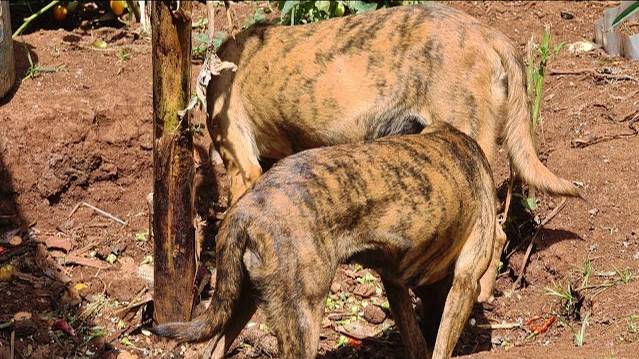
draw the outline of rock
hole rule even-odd
[[[118,178],[118,169],[116,165],[109,163],[104,162],[94,173],[94,177],[96,181],[110,180]]]
[[[570,20],[574,19],[575,15],[571,13],[566,11],[561,11],[560,14],[561,18],[566,20]]]
[[[356,285],[353,291],[353,294],[357,295],[363,298],[367,298],[370,297],[376,293],[375,286],[369,283],[362,283],[364,284],[360,284]]]
[[[119,359],[136,359],[139,357],[127,351],[124,350],[119,352],[116,358]]]
[[[153,284],[154,274],[154,270],[153,265],[147,264],[143,264],[138,267],[137,273],[138,277],[142,279],[148,283],[151,287]]]
[[[365,322],[358,321],[354,322],[349,322],[342,325],[336,327],[336,331],[356,339],[361,340],[367,338],[376,336],[382,332],[382,330],[378,326],[369,324]]]
[[[331,285],[330,289],[331,293],[335,294],[338,293],[341,289],[341,285],[337,282],[333,282]]]
[[[370,323],[375,324],[381,324],[386,318],[386,313],[382,309],[375,305],[369,304],[371,305],[366,306],[363,311],[363,315],[364,319]]]
[[[72,246],[71,240],[67,238],[63,238],[52,236],[48,237],[44,239],[44,244],[50,249],[59,249],[65,252],[69,252]]]

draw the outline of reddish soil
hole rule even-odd
[[[40,30],[21,37],[15,44],[19,78],[25,77],[28,66],[26,48],[39,66],[64,66],[60,71],[40,74],[17,84],[15,90],[0,102],[0,267],[13,266],[13,277],[0,283],[0,358],[9,358],[12,331],[17,358],[134,357],[193,357],[202,345],[179,346],[145,335],[139,324],[149,317],[146,304],[123,311],[130,303],[147,302],[152,290],[148,274],[152,245],[147,235],[149,209],[145,198],[152,186],[152,106],[150,40],[135,28],[80,30]],[[539,133],[540,156],[556,174],[581,182],[587,201],[571,200],[540,232],[526,268],[522,288],[512,292],[531,233],[531,221],[518,218],[519,230],[510,228],[509,258],[498,281],[498,294],[493,304],[475,307],[471,321],[457,347],[455,354],[475,358],[537,358],[550,353],[557,358],[635,358],[639,356],[639,310],[637,306],[639,255],[639,139],[629,127],[639,116],[638,68],[636,62],[609,57],[600,50],[574,55],[565,48],[549,62],[542,108],[543,121]],[[320,351],[322,358],[403,358],[398,332],[392,325],[378,279],[359,268],[345,265],[338,273],[326,311]],[[451,6],[460,8],[507,34],[524,51],[531,35],[538,41],[546,23],[551,25],[552,43],[591,40],[594,22],[611,3],[512,2],[477,3],[451,2]],[[223,204],[226,191],[223,167],[207,165],[208,135],[197,137],[197,198],[199,216],[206,217],[215,197],[217,178]],[[241,336],[232,352],[233,358],[277,357],[275,341],[259,314]],[[535,215],[543,220],[561,200],[541,195]],[[575,305],[548,294],[548,288],[566,287],[571,284]],[[83,201],[126,221],[124,226],[86,206],[75,207]],[[259,5],[243,4],[237,6],[240,23]],[[501,182],[507,177],[505,158],[495,172]],[[90,47],[96,37],[108,42],[106,51]],[[61,318],[72,326],[75,336],[59,330]],[[509,329],[488,329],[490,323],[518,324]],[[27,312],[32,318],[9,323],[17,312]],[[589,258],[593,270],[584,286],[584,267]],[[574,342],[586,321],[583,347]],[[543,332],[533,333],[552,317],[557,319]],[[17,247],[5,242],[16,235],[23,239]],[[372,336],[361,342],[352,338],[363,334]],[[195,19],[203,17],[204,7],[198,7]],[[227,24],[222,12],[216,24]],[[204,122],[200,114],[193,121]]]

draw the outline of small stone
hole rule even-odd
[[[366,283],[362,284],[357,284],[353,291],[353,294],[357,295],[363,298],[368,298],[370,297],[376,293],[375,286],[369,283]]]
[[[95,175],[95,179],[99,181],[104,180],[109,180],[116,179],[118,176],[118,169],[116,165],[109,163],[104,162],[96,171]]]
[[[120,351],[116,358],[119,359],[136,359],[139,357],[127,351]]]
[[[560,14],[561,18],[566,20],[570,20],[574,19],[575,15],[571,13],[566,11],[561,11]]]
[[[13,235],[9,240],[9,244],[10,244],[13,246],[17,246],[21,244],[22,242],[22,238],[18,235]]]
[[[335,294],[338,293],[341,289],[341,285],[337,282],[333,282],[331,285],[330,289],[331,293]]]
[[[363,316],[365,320],[372,324],[381,324],[386,318],[386,313],[382,309],[375,305],[367,305],[363,310]]]

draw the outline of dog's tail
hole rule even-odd
[[[505,69],[508,83],[507,102],[507,118],[503,134],[504,143],[511,162],[518,175],[528,184],[541,190],[551,194],[573,197],[583,197],[578,189],[568,180],[558,177],[542,164],[537,156],[532,135],[531,118],[529,102],[526,92],[526,79],[524,67],[519,60],[515,48],[505,39],[496,41],[494,49],[498,54]]]
[[[245,250],[248,237],[245,230],[245,226],[229,212],[220,229],[217,239],[217,256],[217,270],[216,285],[211,304],[207,311],[198,318],[188,322],[176,322],[163,324],[155,326],[150,330],[156,335],[175,339],[180,342],[203,341],[211,338],[222,331],[229,320],[241,294],[243,283],[246,274],[243,266],[242,257]]]

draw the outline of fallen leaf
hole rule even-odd
[[[14,320],[17,321],[27,320],[32,318],[32,313],[24,311],[22,311],[14,314]]]
[[[49,237],[44,240],[44,243],[50,250],[51,248],[63,250],[65,252],[69,252],[72,246],[72,245],[71,241],[67,238]]]
[[[65,257],[65,264],[75,264],[94,268],[101,269],[106,269],[110,268],[110,266],[96,259],[81,257],[73,255],[69,255]]]
[[[117,359],[136,359],[139,358],[135,355],[127,351],[120,351],[116,358]]]
[[[374,285],[370,283],[365,283],[361,284],[357,284],[353,291],[353,294],[357,295],[363,298],[367,298],[375,294],[376,293],[376,289]]]
[[[2,281],[6,282],[10,281],[15,271],[15,267],[10,264],[8,264],[1,267],[0,268],[0,281]]]
[[[74,285],[75,290],[80,291],[84,289],[88,288],[88,287],[85,283],[79,282]]]
[[[61,331],[71,336],[75,336],[75,332],[73,328],[69,325],[67,321],[63,319],[58,319],[52,324],[52,328],[54,331],[57,330]]]
[[[359,321],[354,321],[336,327],[336,331],[356,339],[362,340],[363,339],[376,336],[381,333],[381,329],[377,326],[371,325],[367,323]]]
[[[13,235],[9,240],[9,244],[10,244],[13,246],[17,246],[21,244],[22,242],[22,238],[18,235]]]
[[[107,44],[104,40],[100,39],[96,39],[91,45],[92,46],[99,49],[103,49],[107,48],[108,45]]]
[[[79,293],[74,287],[69,285],[64,292],[60,299],[60,302],[65,305],[77,305],[81,303],[82,299]]]
[[[113,253],[111,253],[106,257],[105,261],[111,264],[114,264],[117,259],[117,255]]]
[[[143,264],[138,267],[137,273],[138,277],[144,280],[150,284],[152,284],[154,279],[154,268],[152,265],[148,264]]]
[[[572,54],[584,53],[589,52],[600,47],[602,47],[601,46],[590,41],[578,41],[568,45],[568,51]]]

